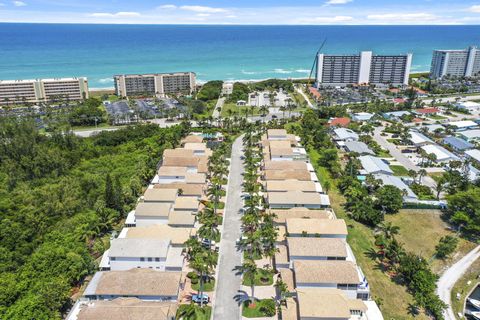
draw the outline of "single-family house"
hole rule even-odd
[[[480,163],[480,150],[476,149],[473,149],[465,151],[465,155],[469,158],[473,160],[478,163]]]
[[[360,156],[358,159],[360,160],[363,170],[364,171],[360,173],[369,174],[380,174],[393,175],[393,172],[388,165],[379,158],[377,157],[367,155],[365,156]]]
[[[472,129],[476,129],[478,128],[478,124],[476,122],[469,120],[463,120],[459,121],[456,121],[445,124],[445,126],[450,127],[451,127],[456,131],[463,131]]]
[[[459,137],[469,142],[471,142],[480,141],[480,129],[474,129],[470,130],[466,130],[458,133]]]
[[[287,191],[283,192],[267,192],[267,201],[271,209],[285,209],[297,207],[302,207],[312,209],[317,209],[326,208],[330,206],[330,202],[327,195],[312,192],[292,191]]]
[[[346,141],[344,144],[344,148],[346,152],[352,152],[357,153],[361,155],[375,155],[375,154],[364,142],[358,141]]]
[[[467,141],[457,137],[453,136],[450,136],[443,139],[443,143],[448,146],[454,150],[458,152],[462,152],[466,150],[474,148],[473,144]]]
[[[352,260],[352,256],[347,249],[347,244],[344,240],[336,238],[310,238],[306,239],[299,237],[287,237],[288,258],[290,262],[298,260],[346,260],[349,255]]]
[[[333,139],[336,141],[358,141],[359,137],[357,133],[350,129],[344,128],[337,128],[333,130]]]
[[[353,121],[360,122],[369,121],[373,118],[374,114],[372,113],[362,112],[358,112],[360,113],[353,113],[351,116]]]
[[[405,202],[414,201],[418,199],[418,197],[404,181],[400,178],[396,176],[380,174],[375,174],[374,177],[382,181],[383,185],[390,185],[396,187],[401,190],[404,194],[403,197]]]
[[[434,154],[436,158],[435,161],[437,163],[447,163],[447,162],[459,160],[459,157],[458,157],[454,154],[446,149],[440,146],[435,144],[430,144],[432,145],[426,145],[421,147],[425,152],[427,154]]]
[[[410,130],[409,133],[410,137],[409,138],[410,143],[415,146],[418,147],[429,144],[434,144],[434,142],[429,138],[422,133],[419,132],[414,130]]]

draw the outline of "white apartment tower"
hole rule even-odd
[[[118,75],[114,76],[114,81],[116,94],[120,97],[136,96],[140,95],[157,96],[163,97],[168,94],[191,93],[195,90],[196,82],[196,75],[192,72],[179,72],[175,73],[145,74],[140,74]]]
[[[88,83],[87,78],[62,78],[46,79],[24,80],[0,80],[0,105],[49,102],[56,100],[65,100],[76,101],[88,98]]]
[[[435,50],[433,53],[430,75],[432,79],[442,78],[446,76],[465,77],[471,77],[480,76],[480,50],[473,46],[463,50]]]
[[[375,55],[370,51],[363,51],[356,55],[329,55],[321,53],[317,55],[316,74],[316,80],[317,86],[343,86],[351,84],[408,85],[410,71],[412,59],[412,54],[398,55]]]

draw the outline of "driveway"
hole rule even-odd
[[[220,117],[221,109],[222,109],[226,98],[224,97],[222,97],[218,99],[215,107],[213,111],[212,116],[214,119],[218,119]]]
[[[380,134],[384,131],[384,127],[377,127],[374,131],[374,140],[383,148],[388,150],[389,152],[396,160],[398,162],[408,170],[413,170],[417,172],[422,169],[416,165],[401,152],[394,144],[387,141],[385,137]],[[421,183],[431,188],[435,193],[436,183],[432,178],[428,176],[424,176]]]
[[[440,278],[437,283],[437,293],[442,301],[446,303],[448,307],[444,312],[445,320],[456,320],[456,318],[452,308],[451,307],[451,291],[456,282],[458,281],[471,265],[474,261],[480,257],[480,246],[478,246],[471,251],[461,259],[444,272]]]
[[[240,237],[241,233],[241,220],[240,209],[244,206],[241,197],[243,177],[242,174],[244,170],[243,162],[240,158],[242,154],[242,141],[243,135],[235,140],[232,147],[231,163],[231,167],[228,184],[227,199],[224,214],[223,230],[220,245],[217,281],[213,314],[213,319],[232,320],[236,320],[241,319],[240,307],[234,299],[241,287],[241,277],[234,269],[242,264],[242,256],[241,252],[237,251],[236,242]]]

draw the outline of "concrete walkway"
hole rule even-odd
[[[444,272],[438,281],[437,293],[442,301],[446,303],[448,306],[444,313],[445,320],[456,320],[456,318],[452,308],[451,307],[451,291],[456,282],[463,276],[468,269],[480,256],[480,246],[479,245],[454,264],[448,269]]]
[[[222,109],[225,102],[226,97],[222,97],[218,99],[215,107],[213,111],[212,116],[215,120],[216,119],[220,118],[221,110]],[[220,112],[219,110],[220,108]]]
[[[242,261],[242,256],[241,252],[237,251],[236,242],[240,237],[241,233],[241,219],[240,210],[243,206],[241,195],[243,178],[242,174],[244,170],[243,163],[241,159],[242,151],[242,141],[243,135],[235,140],[232,147],[231,164],[231,168],[229,176],[227,199],[224,214],[224,222],[219,254],[219,262],[217,268],[218,271],[216,293],[215,294],[216,299],[213,308],[213,319],[232,320],[237,320],[241,319],[241,311],[240,307],[234,299],[241,287],[241,275],[238,275],[235,268],[241,265]]]
[[[301,95],[302,95],[305,100],[310,108],[314,108],[313,104],[312,104],[307,96],[303,91],[301,87],[297,87],[296,85],[295,90]]]

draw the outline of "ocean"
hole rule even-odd
[[[113,88],[112,75],[126,73],[147,73],[185,71],[195,71],[199,81],[218,79],[229,80],[254,80],[270,78],[296,78],[307,77],[312,66],[315,53],[325,38],[327,38],[323,51],[327,53],[356,53],[361,50],[371,50],[378,54],[413,53],[412,71],[429,71],[432,49],[460,49],[472,45],[480,45],[480,26],[230,26],[192,25],[96,25],[74,24],[18,24],[0,23],[0,79],[21,79],[84,76],[88,77],[90,88]]]

